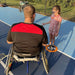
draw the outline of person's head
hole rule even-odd
[[[55,5],[52,10],[53,13],[56,14],[60,14],[61,10],[60,6],[59,5]]]
[[[24,9],[24,13],[25,19],[29,18],[32,19],[33,22],[35,18],[35,8],[31,5],[26,5]]]

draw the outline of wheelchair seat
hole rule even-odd
[[[20,53],[14,52],[13,53],[13,57],[16,61],[20,62],[31,61],[39,61],[39,57],[40,59],[39,55],[35,56],[31,56],[31,54]]]

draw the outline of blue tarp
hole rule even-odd
[[[61,52],[58,52],[58,51],[54,53],[52,53],[46,52],[49,64],[50,70],[49,74],[47,75],[75,75],[75,60],[71,58],[69,57],[71,57],[75,58],[75,45],[74,47],[75,43],[75,24],[74,22],[66,21],[68,20],[63,20],[61,26],[59,34],[58,38],[57,36],[56,39],[55,44]],[[7,8],[0,8],[0,20],[3,20],[1,21],[0,22],[0,53],[4,53],[7,54],[9,50],[10,46],[10,45],[7,44],[6,41],[7,34],[10,27],[9,25],[11,25],[18,22],[22,22],[24,21],[24,17],[23,12],[19,12],[19,10],[15,8],[5,7]],[[42,62],[40,60],[40,64],[39,64],[36,62],[30,62],[30,65],[29,69],[30,75],[46,75]],[[15,63],[14,61],[12,68],[12,73],[15,75],[26,75],[26,62],[25,64],[21,63]],[[35,23],[42,25],[42,23],[46,22],[50,20],[50,17],[41,15],[36,13]],[[0,75],[5,75],[4,73],[4,69],[0,63]],[[49,25],[45,25],[44,27],[47,33],[49,39],[49,35],[48,31]],[[5,23],[9,23],[7,24],[3,23],[2,21],[7,22]],[[66,53],[68,55],[65,55]],[[5,62],[5,61],[6,60],[2,61]],[[63,53],[61,53],[62,51]],[[64,52],[65,54],[63,54]]]

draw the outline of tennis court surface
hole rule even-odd
[[[60,30],[59,35],[60,36],[56,37],[55,45],[57,46],[59,50],[57,52],[53,53],[46,52],[49,64],[50,70],[49,74],[47,75],[75,75],[75,22],[71,22],[66,20],[63,20],[61,26]],[[2,53],[7,54],[11,45],[9,45],[6,43],[6,39],[8,32],[9,29],[11,25],[18,22],[22,22],[24,21],[24,17],[23,12],[19,12],[19,10],[15,8],[6,7],[4,8],[1,7],[0,10],[0,54]],[[41,61],[39,65],[37,62],[30,62],[29,65],[30,65],[29,69],[30,75],[46,75],[42,62]],[[14,62],[12,66],[11,75],[26,75],[26,62],[25,64],[21,63],[18,63]],[[50,20],[50,17],[44,16],[36,13],[35,23],[42,25],[42,23],[46,22]],[[6,75],[4,74],[5,60],[3,60],[2,62],[1,60],[0,67],[0,75]],[[48,31],[49,25],[45,25],[44,27],[47,33],[49,39],[49,35]]]

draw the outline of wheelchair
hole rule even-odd
[[[30,61],[34,61],[38,62],[42,60],[43,65],[45,70],[47,74],[49,73],[49,69],[48,60],[47,61],[45,50],[42,50],[40,54],[37,56],[33,57],[32,58],[30,54],[26,54],[20,53],[22,54],[18,53],[12,51],[14,50],[10,49],[7,57],[6,62],[5,74],[8,75],[9,75],[10,70],[9,66],[11,61],[11,59],[13,59],[12,62],[15,61],[19,62],[23,62],[23,63],[27,62],[27,75],[29,75],[29,63]],[[22,58],[21,59],[21,57],[22,57]]]

